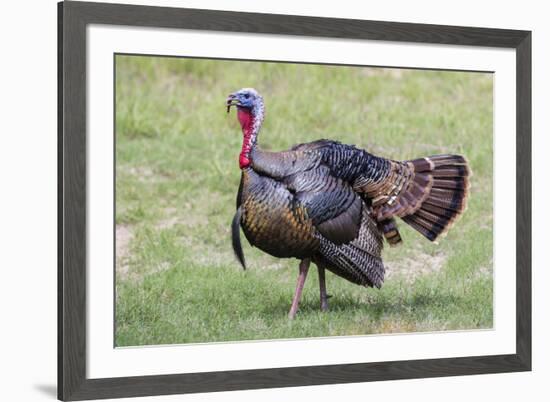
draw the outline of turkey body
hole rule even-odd
[[[355,147],[328,140],[321,140],[310,143],[302,144],[283,152],[264,152],[257,148],[252,153],[252,165],[243,170],[237,200],[241,215],[240,224],[246,237],[251,244],[276,257],[310,258],[313,262],[358,285],[381,287],[384,277],[384,268],[381,258],[383,243],[384,223],[391,229],[387,233],[394,237],[398,234],[394,221],[387,218],[395,215],[409,213],[414,224],[422,216],[413,216],[432,189],[434,182],[432,168],[437,174],[436,163],[426,158],[410,163],[393,161],[377,157]],[[437,209],[437,202],[456,209],[443,209],[447,216],[422,221],[427,227],[419,226],[425,236],[434,239],[463,207],[460,199],[437,199],[432,196],[433,205],[426,203],[425,208]],[[442,160],[448,171],[447,175],[459,173],[465,163],[462,157],[450,156],[436,157]],[[464,180],[451,180],[447,183],[442,179],[435,183],[459,188],[458,192],[463,194]],[[439,193],[449,196],[455,190],[442,188]],[[415,164],[418,170],[424,169],[429,172],[415,172]]]
[[[283,258],[295,257],[300,259],[312,256],[319,247],[319,240],[316,236],[316,230],[303,205],[294,194],[290,192],[285,184],[270,177],[260,175],[250,168],[242,171],[241,186],[242,190],[239,199],[238,204],[242,210],[241,226],[247,238],[251,244],[276,257]]]

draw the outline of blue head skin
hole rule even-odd
[[[263,113],[264,109],[263,99],[259,93],[255,89],[251,88],[243,88],[233,93],[228,96],[226,103],[228,113],[230,110],[231,106],[235,106],[239,109],[245,109],[249,111],[256,117],[260,118],[263,117]]]

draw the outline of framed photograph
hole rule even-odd
[[[521,371],[531,370],[531,33],[526,31],[64,1],[59,6],[59,145],[58,396],[61,401],[282,387]]]

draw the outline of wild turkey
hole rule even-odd
[[[385,271],[381,256],[384,237],[391,246],[402,242],[395,220],[398,216],[428,239],[434,241],[446,232],[466,207],[470,172],[465,158],[458,155],[438,155],[406,161],[397,161],[378,157],[356,147],[325,139],[297,145],[284,152],[263,152],[256,143],[265,113],[263,98],[253,88],[244,88],[227,97],[227,113],[235,105],[244,137],[239,159],[242,175],[237,197],[237,211],[232,222],[232,241],[235,254],[245,269],[245,262],[240,240],[240,226],[250,244],[275,257],[300,259],[298,281],[289,314],[290,319],[295,316],[310,263],[314,262],[318,268],[320,287],[321,310],[328,310],[325,280],[325,269],[354,283],[369,287],[381,288]]]

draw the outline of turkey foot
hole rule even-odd
[[[321,266],[318,266],[319,279],[320,293],[320,305],[321,311],[328,311],[328,298],[331,297],[327,295],[326,291],[325,272],[325,268]]]
[[[297,281],[296,289],[292,303],[291,308],[288,315],[289,319],[293,319],[296,314],[304,285],[309,267],[310,263],[310,259],[305,259],[300,262],[299,269],[299,275]]]

